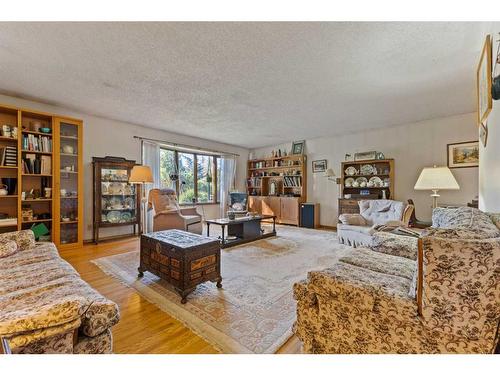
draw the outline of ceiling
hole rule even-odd
[[[0,92],[55,104],[95,115],[250,148],[315,137],[330,136],[475,111],[475,70],[485,33],[492,24],[470,23],[208,23],[169,23],[0,23]]]

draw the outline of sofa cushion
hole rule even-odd
[[[358,202],[360,213],[365,219],[369,225],[384,224],[389,221],[395,220],[400,221],[402,218],[405,207],[404,202],[389,200],[362,200]]]
[[[376,232],[372,227],[368,226],[346,225],[348,224],[339,224],[337,228],[338,230],[355,232],[367,235],[371,235]]]
[[[8,257],[18,251],[18,247],[16,242],[12,240],[4,239],[0,239],[0,258]]]
[[[29,230],[24,230],[4,233],[0,234],[0,240],[12,240],[16,242],[20,250],[25,250],[33,248],[36,244],[34,234],[32,230],[28,229]]]
[[[375,252],[369,249],[359,248],[353,252],[340,258],[339,261],[369,270],[381,273],[405,278],[411,281],[416,267],[416,262],[412,260],[403,257],[390,255],[382,253]]]
[[[434,208],[432,216],[433,228],[454,229],[464,229],[476,232],[476,238],[483,238],[483,239],[500,237],[500,230],[493,222],[489,215],[475,208],[469,207],[460,207],[456,208]]]
[[[385,232],[377,232],[373,234],[370,249],[374,251],[391,255],[403,257],[414,260],[417,260],[418,243],[418,239],[414,237],[401,235]]]

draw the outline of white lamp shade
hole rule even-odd
[[[327,169],[325,173],[325,177],[335,177],[335,173],[334,173],[333,169],[329,168],[330,169]]]
[[[129,183],[141,184],[148,183],[152,183],[154,182],[152,173],[151,168],[147,166],[137,165],[132,168],[129,179]]]
[[[447,167],[439,167],[435,166],[433,167],[427,167],[423,169],[414,187],[415,190],[456,190],[460,189],[460,188],[450,169]]]

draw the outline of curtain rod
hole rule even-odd
[[[133,136],[133,138],[144,140],[151,141],[165,145],[169,145],[171,146],[189,149],[194,150],[203,151],[217,154],[224,155],[241,156],[238,154],[229,152],[225,152],[217,150],[205,149],[188,145],[177,143],[171,142],[155,139],[137,136]]]

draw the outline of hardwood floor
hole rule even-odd
[[[114,353],[175,353],[192,354],[217,353],[214,347],[191,331],[182,324],[139,295],[135,290],[126,286],[113,277],[107,275],[90,261],[102,257],[131,251],[138,248],[139,242],[137,238],[127,239],[109,242],[104,242],[98,245],[90,244],[86,245],[81,248],[61,251],[61,256],[75,267],[82,277],[86,281],[102,294],[119,305],[121,314],[120,322],[113,329]],[[278,353],[300,353],[301,348],[299,340],[293,335],[280,349]]]

